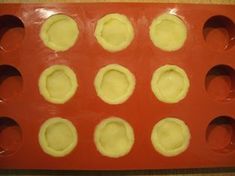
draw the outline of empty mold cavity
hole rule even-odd
[[[9,98],[14,97],[21,93],[23,84],[23,80],[21,74],[17,69],[12,66],[8,65],[1,65],[0,68],[0,100],[4,100]]]
[[[233,22],[228,18],[224,16],[214,16],[210,18],[209,18],[204,25],[203,30],[204,39],[208,45],[217,50],[217,49],[224,50],[231,48],[235,43],[235,26]]]
[[[4,16],[0,16],[0,49],[4,51],[8,51],[13,50],[19,47],[21,44],[23,40],[25,32],[23,23],[20,19],[15,16],[9,15],[2,15]]]
[[[20,148],[22,141],[22,133],[21,128],[18,124],[17,122],[10,118],[6,117],[0,117],[0,156],[5,157],[3,156],[8,156],[14,154]]]
[[[220,101],[228,101],[234,98],[235,94],[235,74],[234,69],[228,66],[224,65],[219,65],[214,67],[207,73],[205,83],[206,89],[209,95],[214,99]]]
[[[226,116],[220,116],[211,121],[207,128],[206,135],[206,140],[208,144],[211,149],[218,152],[225,153],[230,152],[235,149],[235,121],[233,118]]]

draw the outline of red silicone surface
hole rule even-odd
[[[235,167],[235,148],[234,144],[235,128],[234,122],[235,112],[234,92],[235,84],[234,76],[235,58],[234,35],[235,6],[229,5],[206,5],[131,3],[108,3],[66,4],[0,4],[0,99],[0,157],[0,168],[29,169],[54,169],[91,170],[110,169],[108,170],[195,168],[210,167]],[[135,142],[130,153],[123,157],[115,159],[102,156],[97,150],[93,142],[93,134],[95,126],[103,119],[111,116],[118,116],[128,121],[133,127],[135,134]],[[133,94],[125,103],[118,105],[110,105],[97,98],[93,82],[98,70],[105,65],[114,63],[120,64],[129,69],[136,76],[136,86]],[[69,155],[59,158],[52,157],[44,153],[39,146],[38,135],[40,125],[49,118],[58,116],[68,119],[76,126],[79,138],[77,146]],[[65,64],[74,70],[77,76],[79,84],[78,90],[71,100],[62,105],[57,105],[46,102],[39,93],[38,86],[38,79],[42,71],[53,64]],[[165,157],[156,152],[151,143],[150,136],[153,125],[165,117],[176,117],[184,121],[189,127],[191,134],[190,145],[186,151],[176,157]],[[135,31],[135,38],[128,48],[120,52],[110,53],[104,50],[97,42],[93,34],[97,20],[106,14],[115,12],[126,15],[131,21]],[[190,87],[186,98],[176,104],[168,104],[158,101],[152,92],[150,85],[152,74],[154,70],[166,64],[174,64],[184,69],[190,79]],[[185,44],[180,50],[172,52],[165,52],[154,46],[149,37],[149,27],[153,19],[161,14],[169,11],[177,14],[186,23],[188,34]],[[65,52],[55,52],[44,46],[39,37],[40,28],[43,23],[50,15],[61,13],[72,17],[78,24],[80,31],[80,35],[74,46]]]

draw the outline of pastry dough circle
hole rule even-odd
[[[162,14],[162,15],[154,19],[151,25],[149,30],[150,38],[155,46],[165,51],[174,51],[179,49],[183,46],[185,41],[187,37],[187,29],[184,23],[180,18],[175,15],[171,14]]]
[[[75,73],[68,66],[62,65],[53,65],[42,72],[39,79],[39,90],[41,95],[49,102],[57,104],[62,104],[68,101],[75,93],[78,87],[77,80]]]
[[[121,51],[122,50],[129,46],[132,41],[134,37],[134,30],[131,23],[128,18],[124,15],[116,13],[106,15],[105,16],[98,20],[94,34],[99,44],[106,50],[113,52]]]
[[[95,88],[98,96],[105,102],[109,104],[120,104],[126,101],[132,94],[134,90],[135,86],[135,78],[134,76],[129,70],[122,66],[117,64],[110,64],[100,69],[96,76],[94,83]]]
[[[56,157],[62,157],[67,155],[74,149],[77,144],[77,138],[78,138],[76,129],[72,123],[69,120],[58,117],[54,117],[47,120],[43,123],[40,129],[39,134],[39,143],[43,151],[49,155]]]
[[[79,30],[77,25],[75,21],[70,17],[65,15],[60,14],[58,15],[54,15],[48,18],[43,24],[41,28],[40,35],[40,37],[44,44],[49,48],[55,51],[63,51],[67,50],[73,46],[77,39],[79,34]]]
[[[154,125],[152,132],[151,137],[152,146],[153,145],[156,151],[165,156],[169,157],[178,155],[183,152],[188,148],[190,140],[191,137],[190,132],[187,126],[183,121],[176,118],[169,118],[171,117],[163,119]]]
[[[159,100],[166,103],[176,103],[183,99],[187,94],[190,84],[187,75],[184,70],[179,67],[175,65],[166,65],[157,69],[153,74],[151,83],[151,87],[153,92],[158,99]]]
[[[94,136],[94,140],[97,150],[103,155],[108,157],[115,158],[121,157],[128,154],[132,147],[134,143],[134,133],[132,128],[129,124],[129,123],[122,119],[117,117],[111,117],[103,120],[96,126]]]

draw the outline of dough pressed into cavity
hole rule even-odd
[[[179,49],[183,46],[185,41],[187,37],[187,30],[186,26],[182,20],[178,17],[175,15],[166,13],[158,17],[153,20],[149,30],[150,38],[155,46],[165,51],[174,51]]]
[[[179,67],[175,65],[165,65],[156,70],[153,74],[151,83],[151,87],[153,92],[158,99],[159,100],[166,103],[176,103],[183,99],[184,99],[187,94],[190,84],[187,75],[184,70]]]
[[[72,69],[71,70],[68,66],[62,65],[53,65],[42,72],[39,79],[39,90],[41,95],[49,102],[57,104],[62,104],[68,101],[75,93],[77,89],[78,85],[76,76]]]
[[[97,150],[103,155],[108,157],[115,158],[121,157],[128,154],[132,147],[134,143],[134,133],[132,128],[129,123],[122,119],[117,117],[111,117],[103,120],[96,126],[94,136],[94,140]]]
[[[134,30],[131,23],[128,18],[124,15],[116,13],[106,15],[105,16],[98,20],[94,34],[98,42],[104,49],[109,51],[111,52],[115,52],[120,51],[128,47],[132,41],[134,37]]]
[[[151,136],[151,141],[156,151],[165,156],[169,157],[178,155],[183,152],[188,148],[190,141],[191,136],[188,127],[183,121],[176,118],[172,118],[171,117],[163,119],[154,125]]]
[[[62,157],[67,155],[74,149],[77,144],[77,142],[78,138],[76,129],[72,123],[68,120],[63,118],[58,117],[54,117],[49,119],[44,122],[40,128],[39,135],[39,143],[43,151],[49,155],[56,157]]]
[[[40,35],[40,37],[44,44],[49,48],[55,51],[63,51],[67,50],[72,47],[75,43],[77,39],[79,34],[79,30],[76,22],[70,17],[65,15],[59,14],[58,15],[54,15],[48,18],[43,24],[41,28]]]
[[[134,76],[129,70],[122,66],[117,64],[110,64],[100,69],[96,76],[94,83],[95,88],[98,96],[105,102],[109,104],[120,104],[126,101],[132,94],[134,90],[135,86],[135,78]]]

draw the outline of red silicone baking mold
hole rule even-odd
[[[234,95],[235,83],[235,49],[234,45],[235,31],[235,5],[208,5],[140,3],[108,3],[68,4],[58,3],[56,4],[0,4],[0,117],[0,168],[28,169],[95,170],[107,169],[111,170],[142,169],[198,168],[207,167],[230,167],[235,166],[235,108]],[[135,135],[135,142],[130,153],[123,157],[115,159],[102,156],[97,150],[93,142],[93,130],[99,121],[110,116],[118,116],[128,121],[134,129]],[[120,105],[110,105],[105,103],[97,97],[93,84],[94,79],[98,70],[105,65],[114,63],[120,64],[129,69],[136,76],[136,87],[132,96],[124,103]],[[79,138],[77,146],[69,155],[59,158],[52,157],[44,153],[39,145],[38,136],[40,125],[49,118],[57,116],[65,118],[73,122],[77,129]],[[38,79],[42,71],[53,64],[65,64],[72,68],[77,75],[79,84],[78,90],[73,98],[63,105],[56,105],[45,101],[39,93],[38,86]],[[153,125],[165,117],[176,117],[183,120],[189,127],[191,134],[191,141],[188,149],[180,155],[173,157],[165,157],[156,152],[151,143],[150,136]],[[135,38],[128,48],[120,52],[112,53],[105,51],[97,42],[93,34],[97,20],[108,13],[120,13],[128,16],[133,25],[135,32]],[[152,74],[154,70],[166,64],[174,64],[184,69],[190,79],[190,87],[186,98],[176,104],[168,104],[158,101],[152,92],[150,85]],[[165,52],[154,46],[149,37],[149,26],[154,18],[165,12],[175,13],[184,20],[188,29],[188,36],[184,46],[180,50],[172,52]],[[45,47],[39,36],[40,26],[49,16],[59,13],[70,16],[78,23],[80,34],[75,46],[64,52],[55,52]]]

